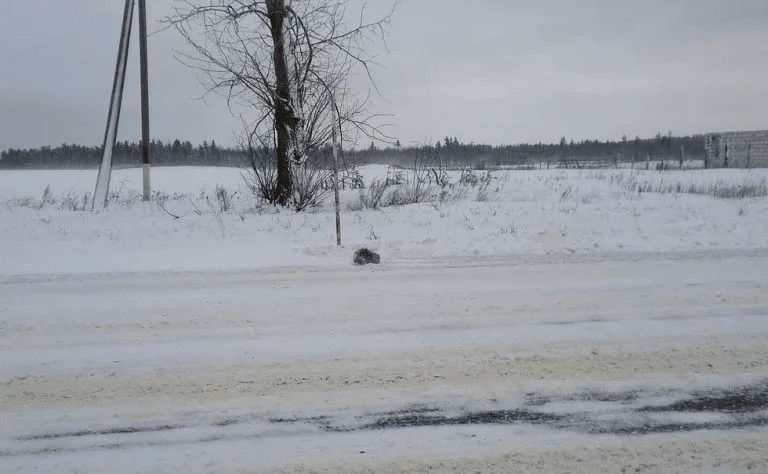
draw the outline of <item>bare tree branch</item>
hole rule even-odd
[[[165,20],[167,25],[175,27],[192,49],[193,53],[176,53],[181,62],[204,73],[206,93],[219,93],[225,97],[231,111],[235,105],[250,107],[256,113],[248,124],[247,145],[251,149],[257,140],[260,146],[275,150],[278,185],[278,202],[284,205],[290,196],[293,176],[310,155],[324,147],[331,138],[334,119],[344,141],[348,135],[353,142],[363,136],[378,140],[395,141],[382,132],[379,120],[382,116],[370,113],[372,95],[357,96],[352,92],[349,77],[363,71],[372,89],[378,94],[372,70],[376,63],[364,46],[379,38],[386,47],[385,34],[398,2],[394,1],[392,8],[382,19],[365,21],[365,7],[361,8],[359,20],[351,29],[344,24],[346,2],[342,0],[198,0],[189,0],[175,10],[175,14]]]

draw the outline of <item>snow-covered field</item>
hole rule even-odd
[[[636,190],[684,187],[736,186],[753,183],[766,185],[767,170],[700,170],[692,171],[570,170],[497,172],[478,202],[479,186],[456,186],[445,203],[436,198],[412,206],[350,212],[347,204],[359,200],[357,191],[343,192],[342,240],[347,250],[339,253],[335,248],[335,224],[330,199],[326,208],[312,213],[278,212],[268,207],[260,209],[245,186],[239,169],[178,167],[152,169],[152,189],[167,196],[166,210],[182,218],[174,219],[155,203],[142,203],[138,197],[142,185],[140,169],[114,171],[111,188],[116,197],[108,210],[95,213],[69,210],[83,206],[83,197],[92,194],[97,171],[4,171],[0,176],[0,206],[3,240],[8,243],[0,252],[0,275],[249,269],[279,266],[312,265],[348,265],[350,248],[365,245],[382,251],[386,260],[559,253],[643,252],[765,248],[768,243],[768,199],[721,199],[689,193],[640,193]],[[234,194],[231,211],[221,212],[215,193],[217,185]],[[387,175],[387,166],[369,166],[362,169],[366,181]],[[50,200],[41,206],[44,190],[50,186]]]
[[[332,199],[316,211],[300,213],[263,206],[248,192],[238,169],[181,167],[152,169],[153,201],[140,202],[141,169],[114,171],[108,209],[88,212],[97,171],[0,171],[0,461],[3,471],[87,472],[362,471],[386,472],[440,470],[496,472],[532,471],[613,472],[643,470],[723,472],[766,468],[768,456],[768,198],[764,196],[768,170],[718,170],[652,171],[625,169],[494,171],[486,185],[459,184],[459,171],[449,174],[453,184],[418,204],[360,210],[358,190],[342,192],[342,247],[336,246]],[[382,254],[380,266],[352,266],[352,251],[364,245]],[[360,168],[366,182],[391,172],[385,165]],[[232,199],[224,211],[216,186]]]

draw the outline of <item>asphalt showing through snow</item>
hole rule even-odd
[[[164,445],[176,443],[203,443],[271,436],[289,437],[319,431],[337,433],[460,425],[539,425],[554,430],[567,430],[589,435],[623,435],[638,436],[661,433],[744,429],[768,426],[768,378],[753,384],[686,393],[679,391],[652,391],[647,389],[627,390],[619,392],[586,391],[566,395],[550,396],[539,393],[528,393],[524,402],[520,407],[476,410],[458,407],[418,405],[380,412],[317,414],[299,417],[289,416],[264,419],[258,416],[244,416],[213,420],[207,423],[112,426],[97,429],[57,432],[43,432],[16,436],[13,448],[0,450],[0,458],[50,453],[125,448],[134,445]],[[124,441],[116,443],[112,441],[116,435],[122,435]],[[73,444],[71,440],[80,438],[85,441]],[[168,433],[174,433],[174,441],[169,440]],[[291,429],[279,429],[284,425]]]

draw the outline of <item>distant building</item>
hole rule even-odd
[[[737,168],[768,167],[768,130],[753,131],[707,133],[705,137],[705,168],[711,168],[726,167]]]

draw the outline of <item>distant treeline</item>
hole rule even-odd
[[[0,155],[0,169],[21,169],[98,168],[103,156],[103,146],[87,146],[63,144],[57,147],[46,146],[30,149],[9,149]],[[177,139],[166,144],[158,140],[152,140],[148,148],[151,166],[169,166],[188,165],[211,166],[239,166],[245,163],[246,152],[242,151],[218,147],[213,140],[209,145],[206,141],[195,148],[190,142]],[[142,143],[116,142],[111,159],[114,166],[120,168],[142,166]]]
[[[703,160],[705,156],[704,135],[677,137],[658,134],[653,138],[647,139],[635,138],[630,140],[625,137],[620,141],[583,140],[579,142],[569,141],[564,137],[556,144],[524,144],[495,146],[469,143],[461,143],[455,138],[446,137],[442,142],[418,147],[405,148],[401,147],[378,149],[372,144],[368,149],[346,154],[346,161],[354,163],[380,163],[408,167],[413,165],[415,160],[429,157],[430,162],[438,162],[449,168],[465,167],[470,166],[478,169],[495,168],[507,166],[537,166],[543,164],[556,167],[573,168],[598,165],[616,165],[620,163],[655,161]]]
[[[704,135],[678,137],[658,133],[655,138],[645,139],[637,138],[617,141],[584,140],[579,142],[569,141],[564,137],[556,144],[525,144],[495,146],[460,142],[455,138],[447,137],[438,143],[412,147],[390,146],[378,149],[373,142],[367,149],[344,151],[342,159],[345,164],[368,164],[372,163],[409,166],[420,160],[451,168],[463,167],[488,168],[511,166],[533,166],[543,164],[562,167],[579,167],[601,163],[606,165],[651,160],[655,161],[704,160]],[[189,142],[177,139],[170,143],[154,140],[148,145],[151,166],[247,166],[251,161],[246,150],[220,147],[214,142],[206,142],[196,147]],[[32,149],[8,149],[0,154],[0,169],[30,169],[97,168],[102,158],[103,148],[63,144],[57,147],[46,146]],[[141,167],[141,143],[117,142],[113,151],[113,167]]]

